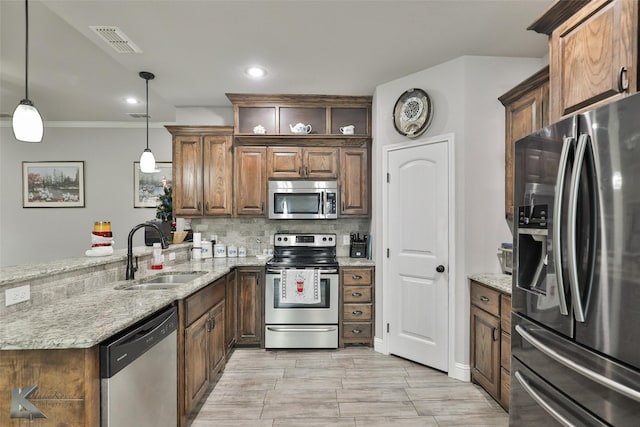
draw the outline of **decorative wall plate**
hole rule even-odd
[[[401,134],[410,138],[415,138],[422,134],[430,125],[433,113],[432,103],[426,92],[421,89],[417,89],[411,88],[404,92],[398,99],[395,105],[393,113],[393,117],[395,129]]]

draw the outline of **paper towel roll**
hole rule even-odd
[[[199,232],[194,232],[193,235],[193,247],[201,247],[201,233]]]
[[[184,218],[176,218],[176,230],[177,232],[184,231],[186,222]]]

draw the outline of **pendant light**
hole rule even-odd
[[[25,30],[25,99],[22,99],[14,112],[12,118],[12,126],[15,138],[19,141],[26,142],[41,142],[43,137],[43,121],[40,114],[28,96],[28,71],[29,29],[28,6],[28,0],[25,0],[25,15],[26,19]]]
[[[143,152],[140,158],[140,171],[143,173],[152,173],[156,171],[156,165],[155,158],[153,154],[149,148],[149,116],[148,85],[149,81],[155,78],[154,74],[146,71],[139,72],[140,77],[146,80],[146,147]]]

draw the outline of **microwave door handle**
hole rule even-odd
[[[320,204],[321,208],[320,210],[323,217],[325,214],[325,207],[324,198],[325,192],[323,191],[319,194],[321,194],[320,200]]]
[[[562,255],[562,217],[564,194],[564,178],[566,173],[570,149],[573,145],[575,140],[573,137],[564,138],[559,164],[555,189],[554,200],[554,206],[552,226],[552,234],[553,232],[552,244],[557,286],[558,286],[559,309],[561,314],[565,316],[569,314],[565,295],[563,275]]]

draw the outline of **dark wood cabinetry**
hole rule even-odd
[[[225,334],[225,342],[227,350],[227,355],[229,356],[233,347],[235,346],[236,342],[237,306],[238,303],[237,298],[237,273],[235,269],[226,275],[225,313],[226,311]]]
[[[487,287],[475,281],[471,281],[470,333],[471,365],[472,381],[480,385],[507,410],[509,405],[510,363],[510,324],[511,300],[510,296]]]
[[[340,304],[340,323],[339,346],[343,347],[348,344],[363,344],[373,347],[374,327],[374,267],[345,267],[340,269],[340,283],[341,287]]]
[[[242,267],[237,269],[237,295],[238,301],[236,338],[239,345],[260,345],[263,337],[263,331],[264,282],[264,269],[260,268],[246,267]]]
[[[268,178],[275,178],[277,179],[286,178],[333,179],[338,177],[338,149],[333,147],[307,147],[303,148],[293,147],[283,147],[278,146],[267,148],[267,168]]]
[[[340,190],[340,216],[369,216],[370,212],[370,192],[371,192],[369,179],[370,175],[369,160],[369,150],[366,148],[341,148],[340,153],[340,169],[341,173],[339,182]]]
[[[549,89],[549,66],[541,70],[503,95],[499,99],[505,107],[505,216],[511,224],[513,220],[514,210],[513,202],[514,186],[514,162],[515,142],[520,139],[549,124],[549,107],[548,103]]]
[[[529,29],[549,35],[550,91],[550,114],[551,122],[555,122],[566,115],[592,108],[615,100],[637,91],[638,69],[638,0],[594,0],[589,2],[585,1],[556,1]]]
[[[173,210],[174,216],[231,215],[232,211],[232,128],[224,126],[165,126],[173,137]]]
[[[264,216],[266,212],[266,198],[267,186],[266,163],[266,147],[255,147],[235,147],[234,206],[236,216]]]

